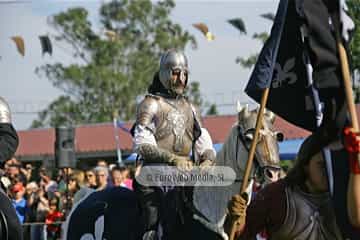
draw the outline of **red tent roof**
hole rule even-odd
[[[116,145],[113,124],[111,123],[104,123],[100,124],[93,124],[80,126],[76,127],[75,134],[75,138],[76,152],[80,153],[93,152],[99,152],[116,151]],[[54,154],[55,131],[52,127],[47,129],[35,129],[22,131],[18,131],[20,143],[16,153],[17,157],[31,156],[52,155]],[[204,127],[208,129],[214,143],[222,143],[226,138],[232,126],[236,121],[236,115],[227,115],[223,116],[210,116],[204,117],[203,122]],[[274,124],[275,129],[283,132],[286,139],[302,138],[308,136],[309,132],[295,126],[278,117],[277,117]],[[121,129],[117,129],[119,136],[121,149],[124,150],[131,151],[132,147],[132,142],[131,135],[127,132]],[[132,124],[131,122],[123,124],[125,128],[130,129]]]

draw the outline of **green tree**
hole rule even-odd
[[[194,82],[190,82],[190,84],[187,89],[186,94],[191,102],[197,107],[201,109],[203,107],[204,101],[201,94],[200,90],[200,86],[199,82],[195,81]]]
[[[46,64],[36,69],[37,74],[48,78],[54,85],[65,93],[50,104],[47,109],[38,114],[38,118],[33,122],[32,127],[56,126],[69,123],[75,124],[111,121],[113,114],[118,110],[118,116],[125,121],[135,117],[136,97],[145,93],[158,66],[159,57],[164,50],[172,48],[184,49],[189,42],[196,49],[196,39],[177,24],[170,21],[170,14],[175,5],[173,0],[154,2],[150,0],[116,0],[102,5],[99,12],[102,28],[108,37],[94,31],[91,23],[88,19],[88,11],[83,8],[72,8],[53,16],[50,24],[57,32],[56,40],[67,43],[72,48],[74,57],[79,60],[76,64],[66,65],[62,63]]]
[[[195,81],[190,83],[186,92],[186,94],[193,105],[197,108],[200,113],[205,113],[205,115],[217,115],[219,114],[215,103],[211,104],[207,101],[205,101],[202,95],[200,89],[200,83]]]
[[[206,115],[217,115],[219,114],[217,108],[216,104],[211,104],[208,109],[206,113]]]
[[[237,57],[235,61],[243,67],[246,68],[250,68],[256,63],[259,53],[251,54],[251,55],[247,57]],[[263,32],[259,33],[254,33],[252,37],[254,39],[259,41],[263,44],[265,43],[269,36],[270,35],[266,32]]]
[[[355,30],[353,34],[351,43],[350,44],[350,59],[353,75],[355,79],[355,82],[358,83],[358,84],[354,86],[355,100],[356,104],[360,102],[360,90],[359,83],[360,79],[359,80],[360,66],[360,0],[347,0],[347,4],[349,9],[349,14],[354,22],[355,24]]]

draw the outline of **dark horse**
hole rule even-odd
[[[213,240],[228,239],[222,228],[225,217],[226,206],[230,197],[239,191],[246,163],[249,147],[254,129],[257,110],[249,111],[247,107],[240,107],[238,121],[232,129],[222,149],[217,157],[217,165],[230,167],[235,171],[237,180],[231,186],[211,187],[194,187],[193,194],[194,199],[191,203],[184,201],[181,205],[182,214],[172,213],[176,217],[172,224],[174,239],[209,239]],[[82,240],[141,239],[142,222],[140,217],[141,213],[135,194],[129,190],[122,188],[113,188],[98,192],[91,194],[74,207],[67,220],[67,225],[65,229],[66,234],[64,240]],[[253,169],[254,175],[262,175],[265,182],[276,181],[280,176],[279,158],[277,141],[281,134],[273,131],[271,127],[274,120],[274,114],[266,112],[256,150],[257,167]]]

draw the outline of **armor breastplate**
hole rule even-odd
[[[304,192],[297,187],[292,188],[290,187],[286,187],[287,207],[287,211],[284,223],[282,225],[279,230],[271,234],[271,239],[282,240],[298,239],[300,240],[304,239],[309,240],[338,240],[342,239],[337,226],[329,194],[325,193],[320,195],[318,194],[309,194]]]
[[[160,147],[176,154],[184,156],[188,156],[192,148],[194,122],[194,118],[191,106],[184,98],[176,99],[170,99],[160,98],[158,102],[159,106],[156,116],[155,121],[155,129],[154,133],[157,143]]]

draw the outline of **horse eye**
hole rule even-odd
[[[245,135],[245,140],[249,142],[253,140],[253,134],[249,133],[248,133],[246,134]]]
[[[284,136],[283,133],[279,132],[276,132],[275,135],[278,142],[282,142],[284,140]]]
[[[253,139],[253,137],[255,133],[255,129],[251,128],[251,129],[246,130],[244,136],[245,136],[245,140],[248,141],[252,141]]]

